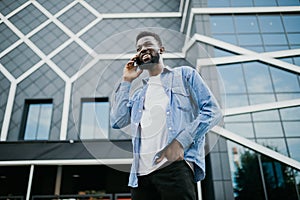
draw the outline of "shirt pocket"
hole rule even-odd
[[[186,112],[191,111],[190,93],[183,87],[173,87],[172,90],[172,94],[175,107],[179,109],[179,110],[186,111]]]

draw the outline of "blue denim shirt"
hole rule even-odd
[[[184,159],[194,163],[194,178],[195,182],[203,179],[205,175],[205,154],[204,150],[205,134],[214,126],[219,122],[222,116],[217,102],[197,71],[191,67],[183,66],[184,67],[173,68],[165,67],[161,75],[161,81],[169,100],[166,111],[167,118],[166,123],[168,131],[167,144],[169,144],[175,139],[180,142],[184,150]],[[144,84],[143,88],[134,93],[130,98],[130,93],[131,83],[127,82],[121,82],[115,92],[115,100],[112,106],[111,113],[111,124],[113,128],[120,129],[130,124],[132,137],[133,151],[133,160],[128,185],[134,187],[138,187],[138,178],[137,174],[138,170],[140,142],[140,136],[141,132],[140,126],[145,96],[147,88],[147,84]],[[153,160],[159,157],[161,152],[158,152]],[[148,80],[142,80],[146,83]]]

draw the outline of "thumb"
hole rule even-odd
[[[157,164],[161,162],[164,158],[165,156],[165,154],[164,151],[158,159],[156,159],[155,163]]]

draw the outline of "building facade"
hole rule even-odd
[[[130,136],[127,129],[121,130],[112,130],[109,125],[109,114],[114,95],[113,91],[122,74],[122,69],[127,60],[135,53],[135,35],[142,30],[151,30],[160,34],[167,51],[164,55],[165,64],[171,67],[186,65],[196,68],[208,84],[216,96],[224,112],[224,123],[214,128],[208,135],[206,143],[206,166],[207,174],[205,180],[197,184],[199,199],[300,199],[300,66],[300,0],[139,0],[110,0],[66,0],[62,1],[48,0],[1,0],[0,5],[0,159],[0,198],[25,199],[82,198],[90,197],[108,199],[130,199],[130,191],[127,186],[128,172],[132,159]],[[138,80],[132,90],[140,87]]]

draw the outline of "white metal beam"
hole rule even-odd
[[[15,166],[34,165],[97,165],[101,164],[106,165],[111,165],[128,164],[132,164],[133,159],[131,158],[125,158],[123,159],[77,159],[57,160],[26,160],[6,161],[0,161],[0,166]]]
[[[276,160],[289,166],[298,170],[300,170],[300,162],[297,161],[293,159],[283,155],[279,153],[250,140],[240,136],[225,129],[221,127],[217,126],[212,129],[213,132],[218,134],[226,138],[227,139],[239,144],[243,146],[253,150],[258,153],[259,153]]]
[[[297,106],[300,106],[300,99],[293,99],[295,100],[291,100],[276,102],[269,103],[254,105],[242,107],[230,108],[224,110],[223,115],[225,116],[229,116],[241,114],[256,112],[271,110],[285,108]]]

